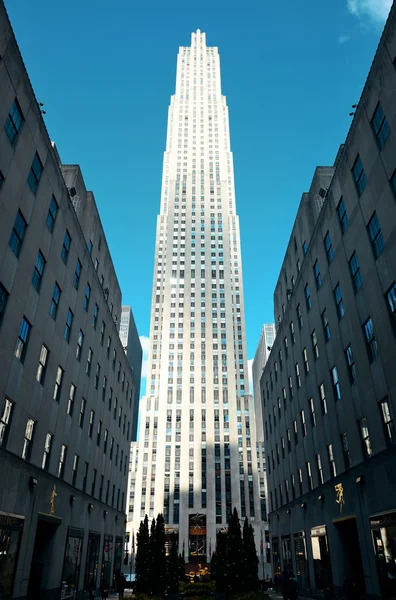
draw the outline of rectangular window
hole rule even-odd
[[[324,334],[325,340],[326,342],[331,338],[329,324],[327,316],[327,312],[325,308],[321,315]]]
[[[14,145],[15,144],[17,135],[20,129],[24,119],[20,106],[16,97],[12,105],[4,126],[6,132],[10,142]]]
[[[297,316],[300,330],[303,326],[303,320],[301,308],[300,304],[298,304],[296,308]]]
[[[14,224],[12,232],[9,241],[9,246],[16,256],[19,259],[22,245],[26,231],[27,227],[27,223],[20,211],[18,211]]]
[[[353,286],[355,293],[361,288],[362,284],[362,278],[358,261],[356,254],[356,252],[354,252],[351,257],[349,261],[349,267],[351,275]]]
[[[311,335],[312,346],[314,358],[316,361],[319,357],[319,353],[317,337],[316,332],[314,329]]]
[[[373,251],[375,258],[378,258],[384,249],[385,243],[376,213],[375,211],[369,222],[367,228],[369,235]]]
[[[97,446],[100,446],[101,435],[102,427],[102,422],[100,419],[98,423],[97,434]]]
[[[341,434],[341,441],[343,453],[345,468],[347,469],[351,467],[351,460],[349,446],[348,440],[346,431]]]
[[[77,346],[76,351],[76,357],[79,362],[81,360],[83,344],[84,340],[84,333],[80,329],[78,336]]]
[[[95,493],[96,484],[97,474],[97,469],[93,469],[93,474],[91,486],[91,496],[94,497]]]
[[[1,189],[3,184],[5,180],[5,178],[2,172],[0,170],[0,191]]]
[[[293,420],[293,425],[294,437],[295,445],[298,445],[298,434],[297,421],[295,420]]]
[[[103,346],[105,333],[106,325],[104,321],[102,321],[102,323],[100,335],[100,342],[101,346]]]
[[[89,347],[87,357],[86,369],[86,373],[89,377],[90,376],[91,368],[92,364],[93,352],[91,347]]]
[[[329,464],[330,476],[333,478],[337,476],[336,464],[335,462],[332,443],[327,446],[327,451]]]
[[[6,448],[7,446],[8,437],[11,424],[12,416],[14,407],[14,403],[6,397],[5,400],[3,411],[1,415],[0,422],[0,446]]]
[[[53,397],[53,399],[59,402],[63,378],[63,375],[64,371],[61,366],[58,366],[57,371],[55,382]]]
[[[7,291],[1,283],[0,284],[0,327],[2,322],[5,312],[9,295]]]
[[[93,312],[92,321],[92,325],[95,330],[97,325],[99,308],[97,304],[95,304]]]
[[[49,353],[49,349],[43,344],[41,348],[38,367],[36,375],[36,380],[42,385],[44,385],[44,382],[48,363]]]
[[[80,278],[81,277],[82,265],[79,259],[77,259],[74,276],[73,280],[73,284],[76,290],[78,290],[79,286]]]
[[[301,386],[301,378],[299,370],[299,366],[297,362],[295,365],[295,370],[296,380],[297,388],[300,388]]]
[[[304,241],[302,247],[303,251],[303,255],[305,256],[307,252],[307,245],[306,241]]]
[[[316,417],[315,410],[314,399],[311,397],[309,401],[310,407],[310,413],[311,423],[311,427],[315,427],[316,425]]]
[[[321,383],[319,386],[319,391],[321,406],[322,414],[323,416],[327,414],[327,403],[325,391],[324,383]]]
[[[86,401],[84,397],[83,397],[81,401],[80,411],[79,418],[79,427],[82,428],[83,428],[85,413],[86,405]]]
[[[374,361],[378,354],[378,347],[374,333],[372,319],[368,317],[368,320],[364,323],[363,328],[365,336],[365,341],[370,363]]]
[[[322,284],[321,276],[320,271],[319,265],[317,260],[316,260],[313,267],[314,271],[315,280],[316,284],[316,288],[319,289],[321,288]]]
[[[43,169],[43,165],[36,151],[30,170],[27,181],[32,192],[36,194],[41,176]]]
[[[390,132],[390,128],[380,103],[378,103],[373,115],[371,122],[371,125],[378,144],[379,148],[382,149],[388,137]]]
[[[25,360],[29,339],[32,326],[26,318],[27,317],[23,316],[20,326],[19,334],[17,339],[16,346],[14,354],[21,362],[23,364]]]
[[[313,490],[313,479],[312,474],[311,465],[309,461],[307,461],[306,464],[307,476],[308,480],[309,490]]]
[[[61,253],[61,257],[64,263],[67,264],[68,257],[71,243],[71,238],[69,232],[66,230],[62,247]]]
[[[332,244],[329,231],[328,233],[327,231],[325,238],[324,237],[324,242],[327,258],[328,264],[329,264],[333,261],[334,257],[334,252],[332,246]]]
[[[53,232],[56,219],[59,208],[59,207],[54,196],[52,196],[50,202],[49,208],[46,220],[46,224],[48,228],[51,233]]]
[[[67,446],[63,444],[62,443],[60,454],[58,468],[58,478],[63,479],[64,477],[66,460],[67,456]]]
[[[101,368],[99,363],[97,363],[97,365],[95,375],[95,379],[94,383],[95,389],[98,389],[100,374],[100,372]]]
[[[331,370],[334,394],[335,396],[335,400],[337,401],[341,399],[341,394],[339,382],[338,373],[336,366],[334,366]]]
[[[27,421],[24,438],[24,443],[22,451],[22,455],[21,455],[23,459],[29,461],[30,459],[32,449],[33,439],[35,427],[35,421],[33,418],[29,417]]]
[[[339,283],[335,287],[334,291],[334,295],[339,319],[343,317],[345,313],[343,301],[341,289]]]
[[[309,372],[309,364],[307,350],[305,347],[303,350],[303,354],[304,366],[305,374],[308,374]]]
[[[388,445],[394,444],[396,440],[396,431],[394,421],[391,414],[388,399],[386,396],[380,403],[381,416],[385,437]],[[1,429],[0,430],[0,445],[1,443]],[[1,422],[0,426],[1,427]]]
[[[337,213],[342,233],[344,234],[345,232],[348,228],[348,219],[347,215],[344,200],[342,196],[337,207]]]
[[[102,401],[105,401],[107,386],[107,377],[105,376],[103,377],[102,394]]]
[[[76,453],[74,456],[72,470],[72,485],[75,486],[77,478],[78,470],[79,457]]]
[[[392,324],[396,333],[396,283],[393,283],[391,287],[386,294],[387,303],[390,315],[392,320]],[[1,322],[1,283],[0,285],[0,324]]]
[[[71,331],[73,320],[73,316],[74,316],[70,308],[69,308],[67,317],[64,330],[64,338],[69,344],[70,339]]]
[[[68,402],[67,409],[67,415],[68,413],[71,417],[72,416],[74,407],[74,404],[76,392],[76,386],[72,383],[70,386]]]
[[[372,451],[367,422],[367,418],[363,417],[358,420],[359,430],[364,458],[368,458],[372,456]]]
[[[303,409],[300,413],[301,420],[302,432],[303,437],[305,437],[307,434],[307,429],[304,410]]]
[[[323,484],[324,483],[324,479],[323,472],[322,463],[320,453],[317,453],[316,456],[317,471],[319,484]]]
[[[356,373],[355,362],[353,353],[351,345],[348,345],[346,349],[345,350],[345,354],[349,377],[351,385],[356,379]]]
[[[356,187],[358,195],[359,197],[363,192],[367,183],[365,174],[362,162],[360,156],[358,155],[352,168],[352,173],[353,177]]]
[[[88,475],[89,463],[87,462],[85,462],[84,467],[83,478],[82,487],[82,491],[85,492],[86,492],[87,483]]]
[[[46,262],[44,257],[41,251],[39,250],[36,260],[35,267],[33,274],[32,280],[32,284],[38,293],[40,290]]]
[[[390,181],[390,185],[392,189],[394,195],[396,196],[396,170],[395,170],[391,177]]]
[[[307,311],[309,311],[312,306],[312,301],[308,284],[307,283],[304,289],[305,293]]]
[[[93,410],[91,410],[90,415],[88,433],[89,437],[92,438],[93,428],[94,422],[94,418],[95,414]]]
[[[42,461],[42,468],[43,470],[48,471],[50,460],[53,436],[50,432],[47,432],[45,440],[43,456]]]
[[[55,320],[56,320],[60,299],[61,294],[61,290],[56,281],[55,283],[52,298],[50,306],[50,310],[49,312],[51,317]]]
[[[91,292],[91,288],[89,284],[87,282],[84,298],[84,308],[87,312],[88,310]]]
[[[294,325],[294,324],[292,320],[290,323],[290,332],[292,343],[293,344],[295,343],[296,339]]]

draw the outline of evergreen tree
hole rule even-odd
[[[148,550],[147,565],[149,575],[147,589],[146,593],[150,594],[154,594],[154,584],[153,577],[155,568],[156,540],[156,522],[154,517],[151,523],[150,530]]]
[[[169,554],[167,558],[167,584],[166,586],[169,593],[174,593],[178,592],[179,587],[180,575],[180,562],[178,552],[178,536],[176,532],[173,532],[170,537],[170,543]]]
[[[244,565],[243,580],[243,589],[247,592],[256,590],[258,586],[258,560],[254,538],[254,532],[252,526],[246,517],[245,519],[243,530],[243,561]]]
[[[230,592],[234,594],[243,590],[244,571],[243,550],[241,531],[238,514],[236,508],[234,508],[233,512],[230,516],[228,524],[227,543],[227,583]]]
[[[165,534],[165,527],[163,515],[160,513],[157,517],[156,525],[154,531],[153,558],[152,578],[153,584],[153,591],[154,595],[164,598],[166,586],[166,564],[165,543],[166,539]]]
[[[150,572],[149,563],[149,533],[148,518],[146,514],[143,522],[141,521],[137,536],[137,548],[135,568],[136,568],[136,587],[138,592],[147,593],[149,589]]]
[[[212,558],[212,563],[214,561],[215,573],[214,577],[216,582],[216,592],[226,592],[227,588],[228,567],[227,562],[227,549],[228,535],[225,533],[220,533],[220,531],[217,535],[216,550]]]

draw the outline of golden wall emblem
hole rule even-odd
[[[55,499],[57,495],[56,490],[56,484],[54,484],[53,490],[51,494],[50,503],[50,515],[53,516],[55,515]]]
[[[340,505],[340,509],[341,514],[343,510],[343,504],[345,503],[343,485],[341,483],[334,485],[334,488],[336,492],[336,503]]]

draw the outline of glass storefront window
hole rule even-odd
[[[280,576],[281,572],[280,556],[279,545],[279,538],[272,538],[272,551],[273,569],[273,573],[274,577],[276,575]]]
[[[114,558],[113,579],[113,585],[114,589],[117,589],[119,577],[120,577],[121,573],[123,558],[123,537],[116,537],[115,546]]]
[[[382,596],[387,597],[395,597],[396,593],[396,511],[370,519],[374,548],[376,558],[379,582]]]
[[[307,552],[305,534],[304,530],[294,534],[294,549],[295,553],[296,575],[298,579],[301,590],[310,590],[309,569],[307,557]]]
[[[101,583],[104,583],[110,586],[111,582],[111,568],[112,564],[113,544],[113,535],[105,535],[104,538],[103,555],[102,560],[102,564]]]
[[[324,591],[329,588],[332,589],[332,578],[330,556],[328,545],[327,535],[325,526],[322,526],[311,529],[311,535],[312,551],[314,567],[315,583],[316,591]]]
[[[96,589],[97,583],[97,575],[99,559],[100,543],[100,534],[92,532],[89,532],[87,551],[86,564],[84,582],[84,590],[88,591],[92,589]]]
[[[11,599],[15,571],[18,557],[21,535],[24,521],[20,518],[4,514],[0,514],[0,598],[6,600]]]
[[[282,535],[281,541],[282,545],[282,557],[283,571],[287,571],[292,572],[293,570],[292,560],[291,543],[290,535]]]
[[[78,597],[78,585],[80,570],[83,539],[84,530],[69,528],[68,531],[63,567],[61,590],[61,600],[65,600],[69,599],[74,600]]]

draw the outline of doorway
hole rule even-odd
[[[350,578],[354,581],[359,596],[365,595],[365,583],[363,567],[357,527],[356,518],[352,517],[344,520],[338,521],[334,523],[339,534],[341,542],[344,559],[344,573],[342,575],[341,585],[346,578]]]
[[[30,571],[27,596],[28,600],[36,600],[43,597],[42,590],[47,589],[45,578],[47,574],[51,571],[51,561],[54,537],[57,528],[60,523],[60,519],[55,521],[48,521],[39,517],[37,525],[35,540]]]

